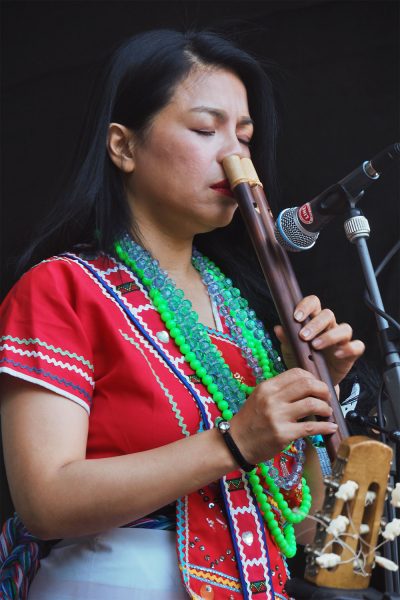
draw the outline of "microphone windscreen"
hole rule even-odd
[[[319,233],[305,231],[301,226],[297,215],[298,207],[294,207],[283,210],[278,216],[275,225],[275,236],[279,244],[288,251],[293,252],[298,252],[309,249],[313,247],[318,237]]]

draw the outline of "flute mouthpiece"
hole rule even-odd
[[[239,184],[248,181],[243,169],[240,157],[237,155],[232,155],[224,158],[222,162],[225,172],[230,184],[232,190]]]

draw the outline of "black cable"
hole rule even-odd
[[[387,264],[391,259],[400,249],[400,239],[385,256],[381,262],[378,266],[375,271],[375,276],[377,277],[385,267]]]
[[[383,410],[382,401],[384,386],[384,382],[382,382],[380,386],[377,401],[377,409],[378,425],[382,428],[386,427],[385,426],[385,422]],[[380,432],[380,436],[382,444],[383,443],[387,443],[386,436],[384,432]]]
[[[400,331],[400,323],[399,323],[392,317],[389,314],[382,310],[373,303],[370,299],[368,293],[365,293],[364,297],[364,301],[367,306],[374,312],[385,318],[387,321],[393,325],[393,327]]]

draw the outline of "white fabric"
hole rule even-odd
[[[49,556],[41,561],[41,566],[30,588],[27,600],[187,600],[188,596],[184,588],[178,568],[175,547],[175,532],[159,530],[119,528],[95,535],[61,541],[53,547]]]

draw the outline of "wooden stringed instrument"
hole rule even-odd
[[[353,589],[364,589],[368,587],[375,556],[373,550],[378,540],[392,457],[392,448],[366,436],[350,436],[323,355],[298,336],[302,325],[293,319],[294,308],[303,296],[286,252],[275,239],[274,220],[261,184],[250,159],[234,155],[223,159],[223,165],[253,244],[282,324],[287,334],[298,365],[313,374],[328,385],[331,393],[333,414],[332,419],[338,426],[337,432],[325,440],[328,453],[333,464],[331,477],[325,480],[326,492],[323,509],[316,516],[319,521],[314,543],[308,547],[305,579],[318,586]],[[329,524],[340,515],[349,521],[345,530],[338,536],[328,532]],[[332,553],[341,558],[339,564],[323,569],[317,560],[325,553]],[[344,499],[336,496],[338,488],[346,482],[355,482],[352,498]]]

